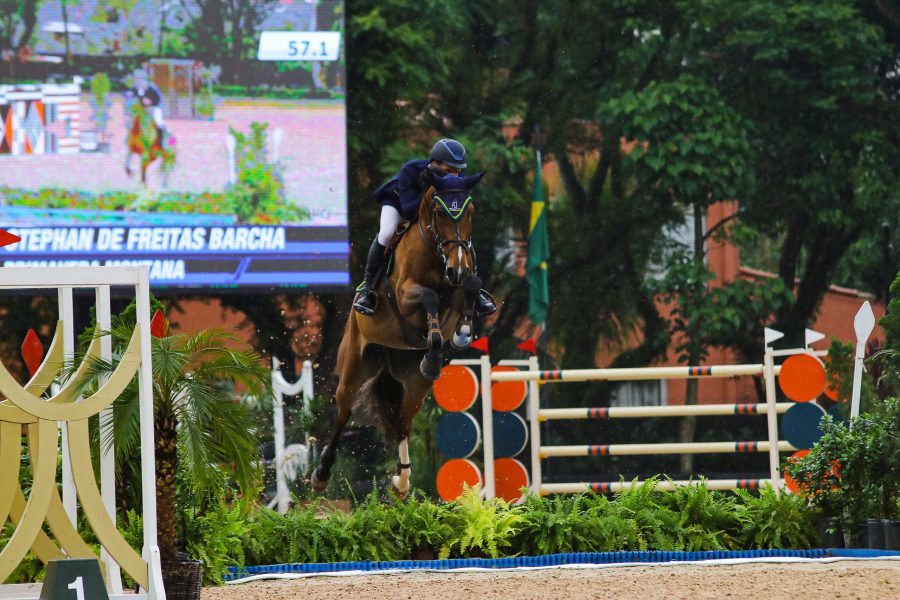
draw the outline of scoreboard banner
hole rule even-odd
[[[21,237],[21,242],[0,249],[0,260],[4,266],[89,266],[148,265],[152,284],[157,286],[204,287],[276,286],[284,288],[320,286],[337,288],[348,285],[347,260],[349,250],[346,227],[239,226],[210,226],[185,227],[171,226],[125,227],[8,227],[9,233]]]
[[[154,288],[201,290],[205,288],[310,288],[314,291],[350,291],[347,198],[346,74],[344,60],[344,1],[312,0],[258,4],[253,21],[211,23],[217,16],[192,9],[189,3],[169,3],[163,11],[158,0],[133,0],[127,10],[71,0],[65,13],[56,2],[37,3],[36,26],[27,43],[31,59],[17,66],[15,76],[0,83],[0,228],[22,238],[20,242],[0,249],[0,266],[147,265]],[[236,27],[249,43],[236,55],[221,36],[197,34],[221,30],[230,40]],[[60,26],[78,35],[60,36]]]

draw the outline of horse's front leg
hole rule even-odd
[[[443,338],[441,333],[439,316],[440,306],[440,298],[438,292],[433,289],[418,285],[412,285],[405,295],[405,302],[420,304],[425,308],[427,324],[427,332],[426,337],[428,349],[420,364],[420,371],[425,378],[432,381],[438,379],[441,367]]]
[[[465,300],[462,314],[459,320],[454,334],[450,342],[452,348],[456,350],[461,350],[466,348],[471,344],[473,337],[473,319],[475,302],[479,291],[482,285],[482,281],[476,275],[470,275],[464,280],[463,285],[465,296]]]

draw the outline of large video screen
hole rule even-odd
[[[1,16],[0,63],[0,227],[20,236],[23,241],[0,250],[3,266],[126,265],[147,263],[154,288],[312,287],[337,289],[348,284],[347,187],[343,1],[327,0],[72,0],[32,3],[33,8]]]

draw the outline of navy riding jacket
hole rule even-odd
[[[404,220],[413,221],[417,220],[420,202],[427,188],[423,186],[420,177],[421,172],[429,165],[431,159],[420,159],[407,162],[397,174],[371,195],[382,206],[386,204],[396,208]]]

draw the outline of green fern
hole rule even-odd
[[[735,495],[741,502],[737,507],[742,516],[742,527],[740,531],[740,545],[744,548],[808,549],[818,541],[815,525],[816,511],[810,510],[805,499],[799,496],[787,493],[778,494],[770,487],[762,488],[758,496],[754,496],[745,490],[735,490]]]
[[[447,514],[447,520],[451,533],[441,548],[439,555],[440,559],[446,559],[454,552],[460,556],[468,554],[482,554],[491,558],[499,557],[501,549],[511,546],[513,537],[520,525],[523,518],[517,509],[502,499],[482,500],[478,488],[470,488],[466,486],[462,495],[452,503]]]

